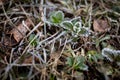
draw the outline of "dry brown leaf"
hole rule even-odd
[[[13,35],[14,39],[18,42],[25,36],[28,31],[28,30],[22,23],[20,24],[15,28],[12,29],[9,33]],[[25,22],[25,24],[28,26],[26,27],[30,27],[31,24],[29,20],[27,19]]]
[[[98,19],[96,20],[94,20],[93,24],[93,28],[95,32],[105,32],[109,30],[110,28],[108,23],[107,20],[105,20],[99,19],[101,20]]]
[[[4,39],[3,44],[6,46],[10,46],[8,47],[13,46],[17,44],[15,40],[10,37],[6,36]]]

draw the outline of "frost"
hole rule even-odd
[[[108,48],[104,48],[102,51],[102,55],[112,62],[115,61],[119,66],[120,62],[120,50],[115,50]]]

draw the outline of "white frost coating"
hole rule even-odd
[[[119,58],[117,61],[117,63],[120,63],[120,59],[119,61],[120,57],[120,50],[115,50],[108,48],[104,48],[102,51],[102,55],[112,62],[115,60],[117,59],[115,58]]]

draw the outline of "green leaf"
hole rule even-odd
[[[55,17],[54,15],[50,17],[51,22],[54,23],[59,23],[59,21],[56,17],[56,15]]]
[[[78,33],[83,36],[88,36],[90,33],[87,29],[82,27],[80,32]]]
[[[80,56],[75,58],[76,60],[76,62],[74,66],[75,69],[86,70],[88,70],[88,67],[85,63],[85,58],[83,56]]]
[[[74,31],[76,32],[80,32],[81,30],[81,26],[82,28],[81,22],[76,22],[73,28]]]
[[[68,57],[67,59],[67,63],[69,66],[73,66],[74,60],[74,58],[72,57]]]
[[[82,56],[80,56],[76,58],[77,60],[77,62],[82,63],[86,62],[85,61],[85,58]]]
[[[61,23],[64,19],[64,13],[62,11],[58,11],[57,13],[56,11],[56,16],[57,18]]]
[[[54,24],[58,24],[62,22],[64,19],[64,13],[62,11],[59,11],[51,13],[50,17],[50,21]]]
[[[73,18],[71,21],[74,26],[77,22],[80,22],[80,17],[76,17],[78,18]]]
[[[88,66],[85,64],[80,64],[79,66],[80,70],[88,71],[86,70],[88,70]]]
[[[73,24],[69,21],[65,21],[61,23],[61,26],[65,29],[73,31]]]

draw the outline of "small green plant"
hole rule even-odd
[[[50,23],[54,25],[58,26],[65,29],[66,31],[72,34],[72,36],[76,37],[81,36],[88,36],[90,33],[89,29],[85,28],[87,27],[82,26],[82,22],[80,17],[74,18],[70,20],[65,20],[64,15],[65,14],[61,11],[54,11],[56,12],[52,12],[50,16]]]
[[[31,45],[33,46],[37,46],[38,42],[38,39],[36,37],[34,40],[35,34],[31,34],[29,37],[29,39],[28,39]]]
[[[69,57],[67,58],[67,62],[66,62],[68,65],[69,66],[76,70],[80,69],[81,70],[88,70],[88,67],[85,63],[85,58],[83,56],[79,56],[77,57]]]

